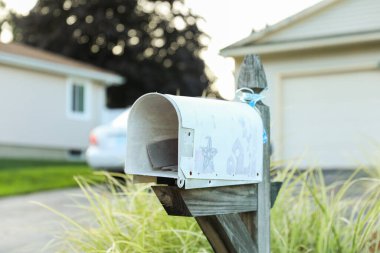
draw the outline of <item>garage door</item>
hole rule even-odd
[[[301,159],[300,167],[320,166],[324,168],[354,168],[361,164],[368,164],[370,157],[374,155],[376,148],[380,148],[380,73],[375,71],[358,72],[290,78],[283,79],[282,99],[282,130],[281,151],[283,159]]]

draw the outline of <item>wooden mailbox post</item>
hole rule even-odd
[[[152,186],[153,190],[169,215],[194,217],[210,243],[215,252],[220,253],[249,252],[270,253],[270,209],[273,204],[279,190],[281,184],[271,184],[270,179],[270,116],[269,107],[260,101],[255,105],[260,112],[268,140],[264,143],[263,156],[263,179],[261,183],[253,184],[216,187],[212,188],[190,189],[181,189],[176,186]],[[238,79],[238,88],[249,88],[258,94],[267,88],[267,83],[265,73],[259,57],[254,55],[250,55],[245,57]]]

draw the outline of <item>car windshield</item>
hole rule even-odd
[[[114,119],[111,123],[112,126],[114,127],[121,128],[125,128],[127,127],[127,123],[128,117],[130,110],[130,108],[127,108],[126,110]]]

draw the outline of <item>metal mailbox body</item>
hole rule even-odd
[[[129,115],[127,133],[127,144],[125,173],[135,175],[139,179],[171,178],[176,180],[178,186],[186,189],[254,183],[262,182],[263,158],[263,124],[259,112],[245,103],[198,98],[149,93],[139,98],[133,105]],[[178,139],[178,171],[171,171],[153,168],[148,156],[147,145],[169,139]]]

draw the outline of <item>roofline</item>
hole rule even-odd
[[[321,37],[308,40],[300,40],[286,41],[277,43],[259,44],[249,46],[245,46],[228,49],[225,49],[220,52],[221,55],[227,57],[238,56],[242,56],[248,54],[261,54],[261,55],[274,53],[294,51],[303,50],[312,50],[320,48],[324,48],[328,47],[349,45],[353,44],[373,42],[380,41],[380,31],[369,33],[352,34],[343,36],[325,37]]]
[[[0,52],[0,63],[12,65],[18,67],[41,71],[47,71],[52,73],[78,77],[90,79],[91,80],[100,81],[108,85],[122,84],[125,79],[121,76],[116,74],[106,73],[100,73],[99,71],[86,69],[79,67],[73,66],[69,66],[65,64],[50,62],[51,61],[37,59],[30,57],[22,56],[10,53]]]
[[[247,37],[236,42],[220,50],[223,51],[232,48],[240,47],[248,43],[251,43],[279,30],[283,28],[291,25],[303,19],[312,14],[316,13],[333,4],[342,0],[324,0],[291,16],[265,28],[265,29],[253,33]]]

